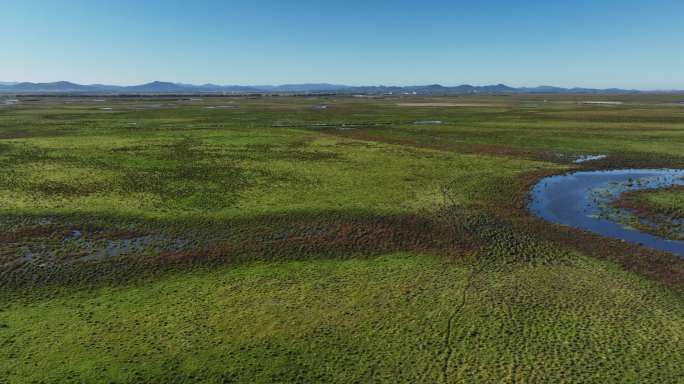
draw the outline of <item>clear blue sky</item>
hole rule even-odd
[[[197,83],[242,84],[272,84],[314,82],[399,85],[440,83],[445,85],[505,83],[516,86],[542,85],[639,88],[644,89],[684,89],[684,1],[680,0],[450,0],[203,0],[136,0],[0,0],[0,81],[46,81],[67,80],[83,83],[134,84],[157,80]]]

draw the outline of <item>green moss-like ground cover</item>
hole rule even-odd
[[[49,382],[640,382],[677,382],[684,371],[684,262],[673,257],[558,228],[529,217],[524,210],[525,191],[534,176],[576,168],[571,159],[584,154],[609,154],[609,158],[583,167],[644,166],[682,166],[684,108],[670,105],[672,96],[623,96],[625,104],[611,107],[578,105],[590,96],[480,97],[435,99],[442,102],[479,105],[453,107],[401,106],[402,99],[300,98],[111,99],[104,102],[50,97],[0,109],[0,353],[0,383]],[[411,104],[436,100],[413,98]]]
[[[552,382],[674,382],[682,371],[684,312],[681,298],[627,273],[598,262],[579,258],[568,264],[485,271],[471,279],[469,266],[449,265],[429,256],[394,254],[370,260],[273,263],[259,263],[170,276],[145,284],[68,293],[45,299],[30,297],[6,306],[0,316],[3,325],[2,372],[9,381],[84,382],[192,381],[279,382],[362,382],[381,381],[404,382],[499,382],[503,381]]]

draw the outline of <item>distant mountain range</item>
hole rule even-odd
[[[609,94],[646,92],[637,90],[619,89],[565,88],[550,86],[528,87],[515,88],[503,84],[479,86],[468,85],[444,86],[438,84],[419,86],[351,86],[322,83],[314,84],[290,84],[274,86],[270,85],[256,86],[221,85],[209,84],[197,85],[157,81],[141,85],[125,86],[105,85],[101,84],[83,85],[65,81],[48,83],[14,82],[0,82],[0,93],[9,94],[162,94],[313,94],[320,93],[359,94],[379,95],[384,94],[448,95],[479,94],[552,93],[604,93]]]

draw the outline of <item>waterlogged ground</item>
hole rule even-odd
[[[263,98],[22,98],[10,104],[0,103],[0,355],[0,383],[53,382],[512,382],[676,382],[682,375],[684,345],[684,262],[679,257],[545,222],[527,213],[528,189],[542,177],[571,170],[684,167],[684,110],[675,104],[676,96],[623,96],[616,105],[586,104],[602,97],[561,96],[422,98],[283,97]]]
[[[620,199],[615,202],[614,206],[619,209],[625,209],[631,213],[637,218],[630,222],[640,229],[649,232],[674,240],[679,240],[684,241],[684,188],[679,186],[668,188],[663,188],[655,190],[639,191],[623,194]]]

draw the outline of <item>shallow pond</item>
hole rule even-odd
[[[529,208],[534,214],[548,221],[594,232],[606,237],[620,239],[636,244],[676,254],[684,258],[684,242],[670,240],[628,227],[623,224],[632,214],[628,211],[614,208],[611,204],[624,192],[638,190],[663,188],[678,185],[684,185],[684,170],[662,169],[628,169],[624,170],[594,171],[583,171],[543,178],[532,189],[532,198]]]

